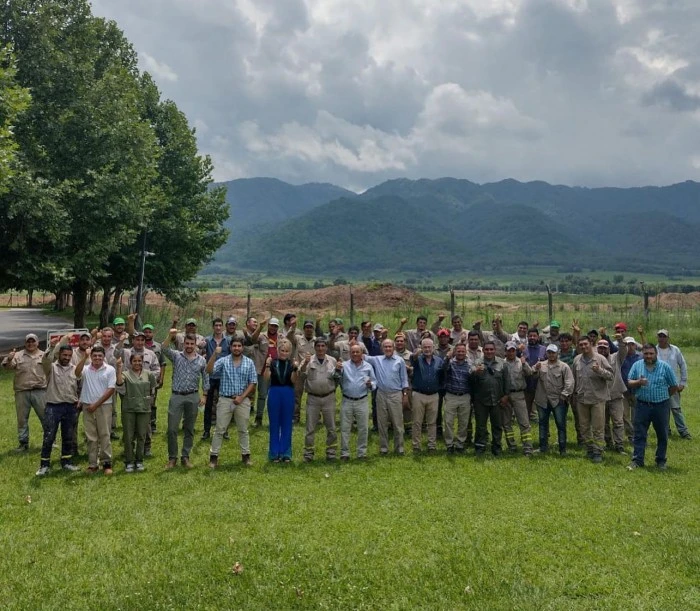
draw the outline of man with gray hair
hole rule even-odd
[[[388,427],[391,422],[394,435],[394,452],[399,455],[404,455],[404,427],[403,412],[404,406],[408,406],[408,389],[409,385],[406,366],[402,357],[395,353],[393,340],[385,339],[382,343],[383,356],[365,356],[365,360],[372,365],[377,381],[377,425],[379,434],[380,454],[385,457],[389,451],[388,432]]]
[[[422,441],[422,425],[425,420],[427,424],[428,452],[435,453],[436,449],[438,401],[439,397],[438,393],[442,384],[442,373],[443,359],[434,355],[434,343],[432,339],[426,338],[420,341],[420,349],[415,352],[411,358],[411,364],[413,368],[413,380],[412,403],[413,410],[412,443],[414,454],[420,454]]]

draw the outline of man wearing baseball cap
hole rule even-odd
[[[608,384],[610,399],[606,402],[605,413],[605,440],[607,449],[625,455],[624,442],[624,394],[626,390],[626,386],[622,378],[618,357],[622,350],[611,355],[608,340],[602,339],[597,342],[597,352],[605,357],[613,368],[613,378]]]
[[[26,335],[24,349],[17,351],[13,350],[2,360],[2,368],[13,369],[15,373],[13,386],[15,395],[18,437],[19,444],[16,451],[23,452],[29,450],[29,417],[33,408],[42,426],[42,432],[44,428],[45,400],[47,381],[42,365],[43,351],[38,348],[38,336],[32,333]]]
[[[196,318],[188,318],[185,322],[185,332],[178,332],[176,336],[176,349],[180,351],[184,350],[184,340],[186,335],[194,335],[196,339],[196,347],[200,355],[204,353],[206,342],[205,337],[198,333],[197,330],[198,324]],[[173,322],[173,327],[177,327],[178,319],[176,318]]]
[[[295,333],[289,337],[293,347],[293,361],[300,363],[304,361],[308,355],[309,358],[315,354],[314,345],[315,338],[314,333],[314,321],[310,320],[305,320],[303,324],[302,335]],[[300,375],[298,375],[294,384],[295,394],[295,404],[293,422],[297,425],[300,421],[300,409],[304,388],[304,378]]]
[[[691,434],[687,427],[684,415],[681,409],[681,394],[687,385],[688,377],[687,365],[683,355],[679,348],[669,342],[669,333],[667,329],[660,329],[657,333],[657,349],[658,359],[669,364],[675,375],[678,380],[677,392],[670,396],[671,412],[676,427],[681,438],[688,440],[692,439]]]

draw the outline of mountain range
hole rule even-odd
[[[238,269],[284,273],[301,272],[348,273],[421,271],[494,273],[507,266],[511,270],[523,265],[554,265],[566,269],[601,269],[655,273],[692,274],[700,271],[697,253],[700,245],[700,183],[689,181],[664,187],[614,188],[590,188],[553,185],[540,181],[524,183],[511,179],[481,185],[467,180],[453,178],[385,181],[359,195],[331,184],[292,185],[268,177],[225,182],[231,213],[229,242],[218,252],[215,263],[226,263]]]

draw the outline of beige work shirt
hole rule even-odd
[[[71,362],[66,367],[61,366],[58,362],[53,360],[54,356],[53,351],[44,355],[43,362],[44,369],[48,381],[46,397],[46,403],[69,403],[74,404],[78,402],[78,380],[75,374],[76,366]]]
[[[589,405],[610,401],[610,394],[608,386],[608,382],[613,380],[613,371],[612,367],[606,358],[599,354],[594,352],[588,360],[584,359],[584,354],[579,354],[574,358],[572,370],[573,370],[575,382],[575,393],[579,403]],[[599,367],[599,372],[594,371],[592,367],[597,363]]]
[[[17,351],[11,360],[6,357],[3,361],[3,367],[9,368],[15,370],[15,374],[13,386],[15,392],[22,391],[40,389],[45,389],[47,385],[47,381],[42,364],[44,352],[37,349],[32,354],[24,350]]]
[[[512,360],[505,359],[504,362],[508,375],[507,385],[506,386],[508,393],[524,391],[527,385],[526,377],[532,376],[533,371],[531,367],[527,362],[524,363],[517,357]]]
[[[533,369],[533,375],[538,378],[535,394],[535,404],[544,408],[550,405],[555,406],[559,404],[561,400],[570,398],[575,388],[575,382],[572,370],[568,365],[560,360],[557,360],[554,364],[547,361],[540,362],[540,367],[539,371]]]
[[[311,359],[306,367],[302,367],[302,375],[305,381],[305,389],[307,393],[314,395],[325,395],[335,391],[339,375],[335,368],[337,362],[335,358],[327,355],[321,364],[315,354]]]

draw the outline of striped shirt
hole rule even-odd
[[[670,365],[664,361],[658,359],[652,369],[647,368],[646,363],[642,360],[633,364],[629,374],[628,380],[638,380],[642,377],[646,378],[648,382],[647,386],[640,386],[634,390],[637,400],[652,403],[659,403],[670,399],[669,388],[678,385],[677,378]]]
[[[467,359],[460,361],[455,358],[445,361],[443,366],[445,375],[445,389],[447,393],[456,394],[467,394],[471,392],[470,388],[469,379],[471,368]]]
[[[186,356],[184,352],[173,350],[168,346],[162,348],[163,354],[173,362],[172,391],[176,393],[181,393],[188,392],[193,393],[199,391],[199,380],[204,378],[206,365],[206,361],[203,356],[196,354],[194,358],[190,359]]]
[[[219,392],[221,396],[228,397],[232,397],[241,396],[250,384],[257,384],[258,379],[257,374],[253,360],[247,357],[242,355],[240,364],[237,366],[234,364],[233,357],[222,359],[215,362],[213,373],[221,379]]]

